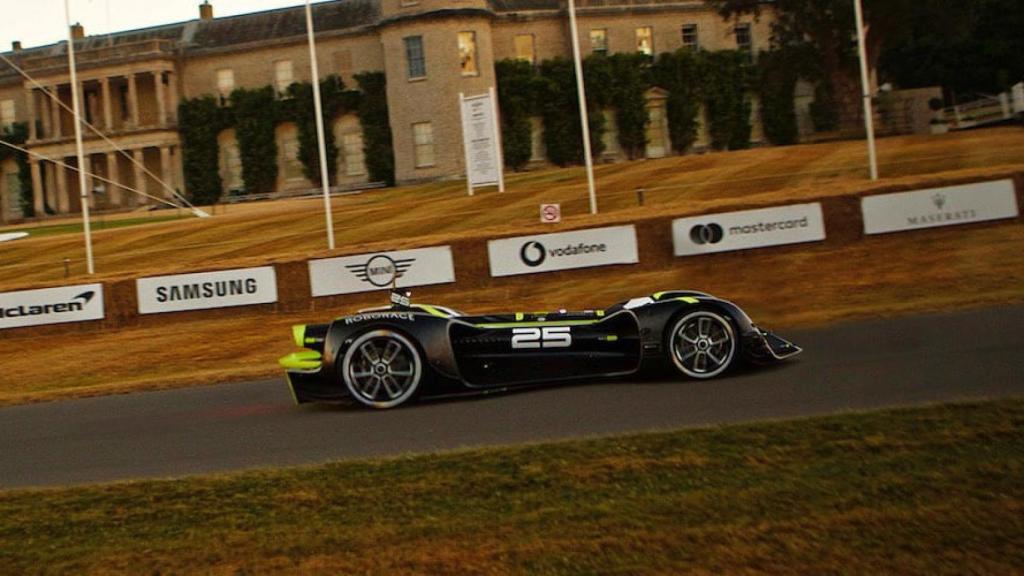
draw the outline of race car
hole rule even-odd
[[[524,386],[627,376],[657,364],[667,365],[685,379],[705,380],[723,375],[741,361],[760,364],[784,360],[802,352],[796,345],[760,328],[736,304],[696,291],[667,291],[619,303],[607,309],[467,316],[449,307],[412,303],[408,292],[392,291],[391,305],[336,318],[331,323],[293,326],[294,343],[305,349],[280,359],[296,404],[352,400],[375,409],[395,408],[419,397],[436,397],[501,391]]]

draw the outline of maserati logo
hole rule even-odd
[[[932,200],[934,204],[939,211],[943,210],[946,204],[947,200],[946,194],[938,193],[932,196]]]
[[[384,255],[375,255],[362,264],[346,265],[348,270],[361,280],[377,287],[390,287],[409,270],[415,262],[414,258],[396,260]]]

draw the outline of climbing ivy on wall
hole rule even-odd
[[[360,88],[362,95],[358,104],[358,113],[364,136],[364,150],[366,165],[371,181],[385,182],[389,187],[395,184],[395,161],[387,101],[385,73],[381,72],[368,72],[359,74],[354,77]]]
[[[288,88],[289,100],[282,102],[287,111],[284,116],[294,121],[298,127],[299,159],[303,166],[303,174],[318,186],[322,184],[313,90],[311,83],[294,83]],[[340,77],[332,75],[321,81],[321,95],[323,118],[325,130],[325,143],[329,180],[332,185],[336,183],[337,162],[339,151],[332,126],[337,118],[349,112],[356,111],[360,101],[360,93],[346,90]]]
[[[527,61],[507,59],[495,63],[498,99],[500,106],[502,141],[504,163],[507,168],[517,171],[526,166],[532,155],[532,130],[530,119],[534,112],[535,107],[532,95],[537,78],[534,66]]]
[[[273,89],[269,86],[256,89],[235,89],[230,98],[234,112],[236,133],[242,165],[242,176],[247,194],[260,194],[269,193],[275,190],[278,173],[277,155],[278,151],[275,135],[275,128],[278,122],[279,112]]]
[[[655,84],[668,91],[666,103],[666,112],[671,143],[674,151],[680,154],[688,152],[697,139],[699,125],[698,118],[703,98],[702,94],[703,60],[702,53],[687,49],[683,49],[676,52],[661,54],[652,69]]]
[[[759,87],[761,102],[761,116],[766,138],[774,145],[790,145],[797,142],[799,135],[794,97],[796,84],[799,78],[797,62],[799,56],[794,49],[781,49],[761,54],[758,61]]]
[[[544,140],[549,161],[561,166],[583,162],[582,131],[580,127],[575,75],[572,62],[565,59],[558,58],[542,62],[539,68],[539,76],[534,97],[544,125]],[[604,151],[603,136],[607,125],[601,109],[601,92],[596,89],[601,83],[587,81],[588,86],[595,87],[587,96],[592,153],[596,158]],[[588,71],[586,66],[583,71],[586,78]]]
[[[752,127],[750,122],[751,104],[748,94],[750,82],[748,77],[750,73],[749,56],[741,51],[717,51],[702,54],[706,61],[704,68],[703,90],[704,100],[708,115],[709,131],[712,147],[718,150],[735,150],[749,148]]]
[[[222,182],[219,172],[219,152],[218,133],[231,125],[230,111],[219,107],[217,99],[212,96],[203,96],[193,99],[183,100],[179,106],[179,130],[182,138],[183,164],[185,176],[185,184],[192,201],[199,204],[214,204],[220,199],[222,192]]]
[[[607,58],[608,68],[611,76],[609,100],[615,111],[618,131],[618,141],[623,151],[630,160],[644,157],[647,143],[646,132],[649,120],[645,94],[652,86],[651,57],[638,53],[618,53]]]
[[[29,160],[27,154],[5,146],[0,146],[0,163],[12,158],[16,161],[18,168],[18,177],[21,189],[20,202],[23,215],[27,217],[35,216],[33,198],[33,187]],[[28,141],[28,123],[14,123],[0,134],[0,138],[15,145],[22,146]]]

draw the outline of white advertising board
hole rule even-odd
[[[104,319],[104,305],[103,288],[101,284],[87,284],[61,287],[0,293],[0,329],[96,320]]]
[[[502,170],[495,98],[492,91],[481,95],[461,98],[462,123],[467,175],[470,188],[500,184]]]
[[[635,226],[627,225],[502,239],[488,241],[488,248],[491,276],[497,277],[622,264],[633,264],[639,261]]]
[[[1017,217],[1019,213],[1013,180],[996,181],[866,197],[861,199],[865,235],[880,234],[935,227],[957,225]]]
[[[365,292],[390,288],[394,286],[400,288],[450,283],[455,281],[453,258],[450,246],[442,246],[409,250],[375,253],[309,261],[311,292],[314,297]]]
[[[1024,81],[1015,85],[1012,90],[1013,100],[1013,110],[1015,114],[1024,114]]]
[[[136,281],[139,314],[149,314],[210,309],[271,303],[277,302],[276,272],[272,266],[141,278]]]
[[[826,237],[822,207],[820,203],[810,203],[744,211],[713,214],[674,220],[672,227],[675,256],[688,256],[792,244],[823,241]]]

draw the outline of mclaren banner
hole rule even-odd
[[[149,314],[234,307],[259,304],[276,303],[278,298],[275,269],[271,266],[263,267],[141,278],[136,281],[139,314]]]
[[[861,200],[865,233],[870,235],[1013,218],[1020,215],[1013,180],[988,182],[866,197]]]
[[[744,211],[713,214],[674,220],[672,227],[675,256],[688,256],[792,244],[823,241],[826,237],[822,207],[820,203],[810,203]]]
[[[53,324],[99,320],[105,318],[103,288],[101,284],[88,284],[62,287],[0,293],[0,329],[4,329]]]
[[[510,238],[488,241],[488,248],[491,276],[497,277],[622,264],[634,264],[639,261],[635,227],[631,225],[583,230],[568,232]]]
[[[364,292],[387,289],[393,286],[399,288],[451,283],[455,281],[455,276],[452,252],[449,246],[365,254],[327,259],[313,260],[308,263],[312,296],[316,297]]]

